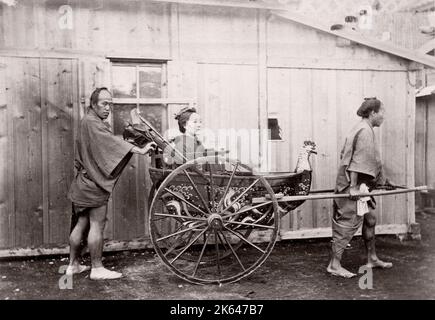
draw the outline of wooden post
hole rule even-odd
[[[40,93],[41,123],[42,159],[42,191],[43,213],[43,243],[50,243],[50,237],[49,200],[50,196],[49,191],[49,160],[48,147],[49,143],[48,130],[48,113],[47,86],[43,86],[40,82]],[[47,73],[49,69],[46,62],[41,58],[39,60],[39,66],[41,78],[48,82],[49,77]]]
[[[8,177],[7,179],[8,171],[8,132],[8,124],[7,105],[5,93],[6,89],[5,74],[5,69],[0,60],[0,247],[9,247],[9,214],[8,210],[10,209],[8,203]]]
[[[14,190],[15,184],[14,156],[13,135],[14,131],[13,112],[10,107],[6,108],[7,122],[7,134],[8,138],[7,147],[7,167],[9,168],[7,174],[7,188],[8,200],[9,236],[9,247],[15,247],[16,243],[15,230],[15,194]],[[4,78],[7,84],[12,82],[12,78],[10,69],[12,64],[13,59],[5,59],[7,67]],[[11,102],[15,100],[11,95],[10,89],[6,93],[6,100],[7,104],[11,105]]]
[[[260,132],[259,138],[260,150],[259,158],[262,163],[259,164],[262,171],[266,171],[263,165],[268,160],[268,153],[264,154],[264,151],[269,149],[268,143],[267,139],[264,139],[262,132],[267,129],[267,80],[267,20],[264,12],[260,10],[257,11],[258,35],[258,114],[259,121],[258,128]],[[270,163],[266,163],[266,167],[270,165]]]
[[[415,112],[416,112],[415,105],[415,95],[416,75],[416,71],[408,71],[407,78],[408,79],[406,88],[407,90],[407,94],[406,113],[407,117],[406,138],[406,185],[415,185],[415,121],[416,117]],[[410,226],[415,223],[415,195],[411,193],[407,195],[407,211],[408,223]]]

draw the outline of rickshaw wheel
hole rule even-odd
[[[190,282],[198,284],[217,284],[235,282],[250,274],[262,265],[272,251],[277,238],[280,222],[277,200],[271,187],[264,177],[253,175],[249,167],[236,161],[219,157],[203,157],[183,164],[167,176],[155,193],[149,210],[149,227],[151,240],[156,252],[167,267],[178,276]],[[254,206],[251,200],[256,197],[265,197],[266,201]]]
[[[153,184],[150,191],[149,196],[149,200],[148,209],[151,213],[150,209],[152,204],[152,200],[153,200],[156,193],[156,189],[154,184]],[[181,259],[191,261],[196,261],[196,258],[190,255],[184,255],[179,258]],[[243,244],[243,241],[240,239],[237,243],[233,244],[233,248],[236,252]],[[246,230],[242,230],[244,238],[248,238],[250,234],[252,231],[252,229],[244,229]],[[215,256],[207,257],[208,256],[204,257],[203,256],[204,262],[207,262],[215,260],[216,258]],[[233,253],[231,251],[227,251],[222,254],[221,258],[224,258]],[[156,228],[155,233],[156,231],[155,238],[160,238],[162,235]],[[244,165],[241,165],[241,167],[249,170],[252,171],[250,168]],[[273,207],[270,204],[269,208]]]

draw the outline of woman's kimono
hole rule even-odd
[[[191,135],[183,134],[174,138],[171,142],[171,146],[179,152],[175,152],[171,147],[167,147],[164,153],[164,159],[167,164],[171,164],[180,165],[194,159],[207,155],[206,150],[202,144],[196,137]]]

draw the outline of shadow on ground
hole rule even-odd
[[[193,285],[172,274],[160,261],[152,250],[123,252],[105,255],[104,262],[107,268],[123,271],[125,277],[118,280],[96,282],[89,279],[89,273],[74,276],[72,290],[59,290],[59,279],[62,275],[58,273],[59,268],[67,263],[66,257],[55,257],[0,261],[0,300],[25,299],[191,299],[275,299],[435,299],[435,214],[418,213],[417,220],[421,225],[422,239],[402,242],[396,236],[377,236],[377,247],[379,256],[385,260],[393,262],[394,266],[389,270],[373,270],[373,289],[360,289],[359,284],[360,277],[349,279],[343,279],[331,276],[324,271],[329,260],[330,239],[287,241],[278,243],[264,264],[252,274],[236,283],[219,286],[215,285]],[[351,248],[346,250],[343,260],[343,266],[356,273],[361,265],[365,263],[364,246],[360,237],[356,237],[351,244]]]

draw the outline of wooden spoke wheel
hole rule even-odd
[[[150,208],[149,225],[151,240],[157,253],[167,267],[178,276],[190,282],[201,284],[213,283],[217,284],[237,281],[253,272],[266,260],[273,248],[277,238],[280,223],[277,200],[271,187],[264,177],[253,175],[250,168],[236,161],[217,157],[203,157],[182,165],[170,173],[155,192]],[[267,197],[267,202],[253,205],[251,200],[257,197]]]

